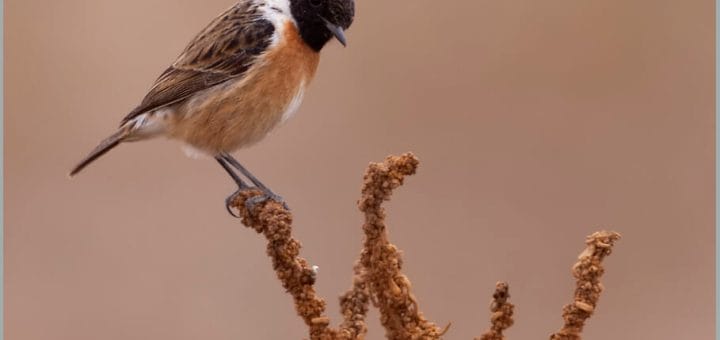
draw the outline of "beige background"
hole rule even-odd
[[[297,237],[304,243],[303,255],[321,268],[317,287],[329,303],[329,315],[338,322],[337,296],[349,286],[351,270],[361,244],[360,217],[355,205],[365,165],[388,154],[413,150],[422,160],[421,168],[389,205],[391,237],[401,249],[424,314],[438,323],[454,322],[447,339],[469,339],[487,328],[489,298],[496,280],[508,280],[517,310],[516,324],[508,333],[510,339],[542,339],[559,327],[561,306],[570,300],[573,284],[569,271],[586,235],[599,228],[617,229],[625,236],[608,261],[604,296],[585,333],[587,339],[711,339],[714,333],[713,1],[625,0],[557,1],[513,0],[494,1],[358,0],[356,22],[348,32],[349,48],[333,43],[325,49],[317,77],[297,117],[262,143],[235,155],[287,200],[295,212]],[[153,80],[208,21],[231,4],[233,0],[80,1],[6,0],[6,339],[301,339],[306,331],[271,270],[262,239],[225,213],[222,201],[235,187],[215,161],[186,159],[176,143],[162,140],[121,146],[72,181],[65,173],[137,104]],[[383,338],[373,310],[369,339]]]

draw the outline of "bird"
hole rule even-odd
[[[139,105],[122,119],[116,131],[102,141],[70,171],[69,176],[73,177],[94,161],[122,143],[147,140],[161,136],[180,141],[188,150],[213,157],[238,185],[238,189],[224,201],[230,215],[240,217],[232,211],[231,204],[240,192],[252,188],[239,175],[245,176],[262,194],[245,202],[248,208],[269,199],[286,205],[282,198],[274,193],[229,153],[255,144],[293,115],[300,105],[307,88],[317,70],[321,51],[334,37],[345,47],[347,43],[345,32],[353,22],[355,11],[354,0],[240,0],[214,19],[192,39],[175,61],[155,81]]]

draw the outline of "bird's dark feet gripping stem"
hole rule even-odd
[[[252,182],[255,187],[261,190],[263,194],[251,197],[245,201],[245,207],[248,211],[252,211],[254,207],[258,204],[268,200],[272,200],[283,204],[284,208],[289,210],[289,208],[281,196],[274,193],[236,160],[226,152],[214,157],[238,185],[238,190],[226,198],[225,202],[227,211],[234,217],[239,218],[241,217],[232,210],[232,203],[242,191],[254,188],[245,183],[233,170],[233,167]]]

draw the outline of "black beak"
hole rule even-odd
[[[322,18],[325,23],[325,24],[328,29],[343,46],[347,46],[347,43],[345,35],[343,29],[339,26],[332,23],[328,20],[324,18]]]

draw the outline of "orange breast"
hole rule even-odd
[[[229,152],[244,146],[257,142],[281,122],[283,114],[296,96],[312,80],[319,62],[319,54],[304,43],[295,25],[288,20],[282,30],[282,37],[268,52],[257,59],[255,65],[240,79],[231,81],[209,89],[180,105],[177,117],[168,129],[168,135],[172,138],[180,139],[196,148],[210,153]]]

